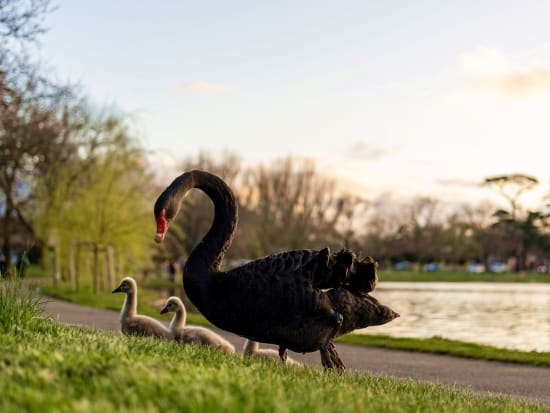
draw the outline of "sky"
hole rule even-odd
[[[214,154],[229,150],[249,165],[287,156],[314,158],[320,171],[339,178],[354,191],[372,195],[387,193],[400,197],[431,196],[454,202],[476,201],[491,194],[478,185],[485,177],[511,173],[524,173],[538,178],[541,185],[527,200],[535,205],[550,188],[550,24],[550,2],[536,1],[319,1],[138,1],[57,1],[57,8],[45,21],[50,30],[41,38],[40,57],[59,79],[78,82],[93,101],[130,114],[144,142],[168,168],[170,162],[208,151]]]

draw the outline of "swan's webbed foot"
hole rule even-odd
[[[279,346],[279,351],[278,349],[280,360],[281,358],[281,362],[286,363],[288,358],[288,353],[286,348],[282,346]]]

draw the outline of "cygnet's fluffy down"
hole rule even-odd
[[[235,354],[234,346],[221,336],[206,328],[197,326],[186,326],[186,310],[184,305],[180,298],[174,296],[167,299],[165,306],[161,311],[161,315],[170,311],[175,313],[170,323],[169,328],[172,337],[177,341],[182,343],[197,344],[211,346],[219,349],[229,354]]]
[[[125,335],[145,336],[149,336],[161,338],[171,338],[172,334],[168,328],[158,320],[144,315],[137,314],[137,285],[135,281],[132,277],[127,277],[123,279],[118,287],[111,292],[114,293],[126,293],[126,297],[120,314],[121,330]]]
[[[243,354],[246,356],[263,358],[275,361],[282,361],[278,351],[271,349],[259,349],[259,343],[255,341],[247,339],[244,344],[243,349]],[[288,364],[294,364],[298,365],[300,363],[290,357],[286,357],[286,360],[283,360]]]

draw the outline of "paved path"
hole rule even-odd
[[[349,370],[362,370],[379,373],[466,388],[482,393],[502,393],[541,403],[550,408],[550,368],[470,359],[448,356],[338,344],[337,349]],[[106,330],[118,331],[120,326],[117,312],[81,306],[57,300],[49,300],[46,310],[54,319],[64,323],[84,325]],[[291,353],[291,357],[312,365],[320,365],[320,358],[318,352],[304,355]],[[236,349],[242,348],[245,339],[222,330],[218,331],[235,345]],[[273,346],[261,345],[267,347]]]

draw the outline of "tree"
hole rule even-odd
[[[36,180],[36,193],[40,195],[40,212],[35,218],[40,237],[48,239],[54,238],[58,250],[58,260],[67,262],[69,245],[81,245],[91,250],[93,257],[94,291],[100,291],[99,253],[111,249],[117,256],[120,269],[130,270],[125,263],[136,269],[136,265],[145,263],[148,257],[147,251],[152,245],[150,230],[142,222],[150,222],[152,187],[144,184],[152,179],[147,175],[142,150],[129,135],[123,120],[110,117],[87,129],[94,138],[89,137],[87,151],[81,150],[79,159],[67,164],[57,164],[46,177],[46,181],[58,183],[58,187],[52,192],[44,190],[48,185],[41,185],[42,180]],[[96,128],[101,131],[100,137],[93,133]],[[108,278],[108,285],[112,284],[112,278]]]
[[[43,162],[41,155],[60,148],[53,140],[59,138],[67,124],[68,95],[67,88],[56,86],[39,75],[36,66],[29,61],[27,53],[28,46],[36,42],[38,36],[45,32],[44,17],[52,10],[49,0],[1,0],[0,5],[0,203],[2,238],[2,251],[9,261],[12,251],[12,237],[16,231],[19,235],[25,230],[32,235],[32,230],[25,207],[29,202],[29,179]]]
[[[251,204],[249,209],[255,212],[255,234],[248,234],[256,241],[254,255],[262,255],[288,249],[317,248],[326,246],[341,247],[343,240],[349,239],[353,232],[349,225],[349,221],[353,222],[357,213],[361,211],[361,205],[364,201],[361,197],[351,196],[345,191],[339,189],[336,180],[317,173],[314,161],[301,159],[286,158],[274,162],[268,166],[261,165],[250,173],[246,182],[249,189]]]
[[[538,184],[538,180],[534,177],[528,175],[516,173],[518,174],[501,175],[485,178],[483,185],[496,189],[498,193],[508,201],[510,206],[510,214],[512,219],[515,219],[517,214],[522,209],[519,203],[519,199],[522,194],[534,188]]]
[[[34,176],[42,175],[54,159],[63,161],[77,153],[77,145],[71,141],[72,132],[80,127],[81,121],[72,97],[65,88],[50,85],[34,75],[22,77],[10,78],[5,73],[0,78],[0,192],[3,205],[2,212],[2,244],[4,256],[10,257],[12,248],[11,243],[13,228],[18,223],[22,224],[31,235],[33,231],[29,220],[27,207],[31,199],[30,184]]]
[[[12,40],[27,41],[34,41],[38,35],[44,33],[43,21],[44,15],[50,11],[50,0],[30,0],[26,1],[18,0],[2,0],[0,3],[0,38],[6,41]]]
[[[45,32],[44,21],[44,16],[53,10],[50,4],[50,0],[0,0],[0,72],[5,72],[7,67],[12,67],[16,64],[21,69],[30,64],[24,61],[25,51],[25,47],[37,40],[37,37]]]
[[[511,252],[516,258],[516,271],[524,271],[526,264],[526,257],[534,241],[537,237],[534,234],[538,231],[534,225],[539,219],[539,213],[532,211],[525,212],[519,203],[519,199],[523,193],[532,189],[539,183],[536,178],[523,174],[511,174],[486,178],[483,184],[494,188],[509,202],[509,210],[504,209],[498,210],[494,214],[496,221],[492,227],[501,232],[503,241],[512,244],[511,248]]]

